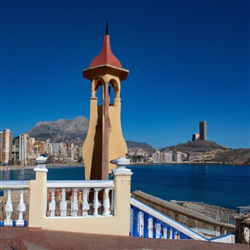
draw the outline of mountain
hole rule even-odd
[[[67,143],[75,141],[79,138],[82,142],[85,139],[88,131],[89,123],[88,119],[82,116],[79,116],[72,120],[59,119],[58,121],[46,122],[38,122],[27,134],[31,137],[33,137],[40,141],[44,141],[47,139],[51,139],[52,142],[63,142]],[[131,141],[126,141],[128,148],[141,148],[149,152],[153,151],[153,147],[146,143],[135,142]]]
[[[86,137],[88,129],[89,123],[88,119],[82,116],[79,116],[72,120],[59,119],[58,121],[52,122],[39,122],[28,132],[26,133],[31,137],[33,137],[40,141],[44,141],[47,139],[51,139],[52,142],[63,142],[67,143],[76,140],[78,138],[83,141]]]
[[[144,142],[143,143],[139,142],[130,141],[126,141],[128,149],[129,148],[140,148],[146,151],[149,150],[154,150],[154,148],[150,145]]]

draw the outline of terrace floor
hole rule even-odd
[[[54,231],[50,231],[25,227],[26,228],[8,227],[0,227],[0,250],[15,250],[36,249],[40,250],[55,249],[59,250],[68,249],[141,249],[145,250],[154,249],[172,249],[177,250],[182,249],[189,250],[187,249],[202,250],[204,249],[209,250],[228,250],[239,250],[243,249],[248,250],[250,249],[250,245],[235,244],[217,243],[205,242],[193,240],[175,240],[153,239],[138,238],[134,237],[122,236],[100,235],[94,234],[85,234],[68,232]]]

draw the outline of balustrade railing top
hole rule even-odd
[[[73,181],[75,180],[67,181],[69,180],[56,181],[52,180],[54,181],[47,181],[47,187],[50,188],[79,188],[83,187],[96,188],[114,188],[114,181],[112,180],[91,180],[87,181],[85,180]]]
[[[17,181],[13,180],[14,181],[8,180],[1,180],[0,183],[0,189],[25,189],[29,188],[29,181],[23,180],[15,180]]]

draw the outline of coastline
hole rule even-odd
[[[149,165],[199,165],[220,166],[243,166],[250,167],[250,165],[238,164],[223,163],[217,162],[199,162],[170,162],[166,163],[133,163],[129,165],[137,166],[144,165],[142,166]]]
[[[171,162],[167,163],[133,163],[128,166],[147,166],[157,165],[155,166],[162,165],[190,165],[215,166],[219,166],[217,167],[224,166],[231,166],[250,167],[250,165],[231,164],[211,162],[201,163],[195,162],[179,162],[181,163],[174,162]],[[46,166],[47,169],[59,168],[78,167],[84,167],[84,164],[82,163],[70,163],[66,164],[58,163],[50,163],[46,164]],[[0,166],[0,171],[18,170],[23,169],[23,170],[28,169],[33,169],[38,165],[30,166],[26,166],[14,165],[12,166]]]
[[[66,167],[64,168],[71,167],[84,167],[84,164],[82,163],[71,163],[67,164],[55,163],[48,163],[50,164],[46,164],[46,168],[48,169],[55,168],[62,168]],[[10,170],[29,169],[33,169],[38,165],[30,166],[24,166],[15,165],[11,166],[1,166],[0,169],[2,171]]]

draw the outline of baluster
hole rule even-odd
[[[167,239],[167,234],[168,232],[166,227],[164,225],[163,230],[162,238],[164,239]]]
[[[104,212],[103,210],[103,215],[106,216],[110,215],[110,206],[109,191],[112,189],[110,188],[105,188],[104,191],[103,202]]]
[[[161,238],[161,224],[160,223],[156,223],[155,225],[156,231],[156,237],[157,239]]]
[[[98,209],[100,205],[99,204],[98,195],[99,191],[103,188],[94,188],[94,211],[93,216],[98,216]]]
[[[7,203],[6,201],[5,209],[6,219],[4,220],[4,224],[7,225],[12,225],[12,221],[11,217],[13,210],[13,205],[11,199],[11,190],[7,190],[8,196]]]
[[[20,192],[20,202],[17,207],[18,215],[17,225],[18,224],[23,225],[24,221],[23,219],[23,215],[26,211],[26,206],[24,202],[23,195],[24,191],[22,189]]]
[[[54,217],[55,215],[56,206],[55,197],[55,189],[51,189],[51,202],[49,204],[50,217]]]
[[[88,211],[90,208],[90,206],[88,201],[89,193],[89,189],[91,188],[84,188],[83,191],[83,196],[82,211],[82,216],[88,216]]]
[[[149,218],[148,221],[148,238],[153,238],[153,218]]]
[[[137,231],[139,235],[139,237],[143,237],[144,235],[144,215],[141,211],[138,213],[137,220]]]
[[[171,228],[168,232],[169,236],[168,239],[173,239],[173,236],[172,238],[173,234],[173,230]]]
[[[78,210],[78,206],[77,193],[78,189],[73,189],[73,201],[71,203],[71,216],[72,216],[76,217],[77,215]]]
[[[67,216],[67,208],[66,193],[66,189],[64,188],[62,188],[62,199],[60,203],[60,216]]]

